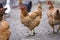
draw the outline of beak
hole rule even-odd
[[[20,4],[20,8],[24,7],[23,6],[23,4]]]

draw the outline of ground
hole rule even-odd
[[[42,7],[43,9],[42,10],[43,14],[41,22],[42,23],[38,24],[40,25],[35,28],[35,32],[38,33],[34,36],[32,36],[28,37],[29,34],[28,33],[29,29],[25,26],[22,24],[21,25],[20,17],[20,13],[21,15],[19,7],[17,8],[12,8],[10,15],[11,16],[5,19],[9,22],[10,26],[10,28],[12,31],[11,30],[11,35],[9,39],[12,40],[60,40],[60,33],[54,34],[52,33],[52,29],[48,23],[47,16],[47,14],[48,6],[43,4]],[[33,12],[35,10],[36,6],[37,5],[33,5],[32,10]],[[58,29],[56,28],[55,28],[56,30]]]

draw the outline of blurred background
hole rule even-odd
[[[32,1],[33,4],[39,4],[37,3],[42,2],[44,3],[48,0],[23,0],[23,3],[27,3],[28,1]],[[19,2],[18,4],[18,0],[10,0],[10,6],[14,7],[17,6],[18,6]],[[7,0],[0,0],[0,4],[1,3],[4,5],[6,5]],[[60,0],[52,0],[54,3],[59,4],[60,2]]]

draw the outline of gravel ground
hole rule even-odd
[[[46,5],[42,5],[43,10],[42,8],[42,10],[43,14],[41,22],[42,23],[38,24],[40,25],[35,28],[35,32],[38,33],[34,36],[32,36],[28,37],[29,34],[27,33],[29,30],[27,27],[22,24],[21,25],[20,18],[20,13],[21,15],[19,8],[16,8],[12,9],[11,14],[10,12],[10,17],[6,18],[10,25],[10,29],[12,30],[10,38],[10,40],[60,40],[60,33],[56,34],[52,34],[52,29],[48,23],[47,17],[47,13],[48,7]],[[36,5],[32,7],[32,11],[34,11],[36,9]],[[56,28],[55,28],[56,30],[58,29]]]

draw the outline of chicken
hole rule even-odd
[[[21,9],[21,22],[23,24],[29,28],[33,34],[32,35],[34,35],[35,33],[33,30],[34,30],[34,28],[36,28],[36,26],[38,26],[39,25],[42,17],[42,9],[40,4],[37,6],[37,9],[34,12],[28,13],[25,5],[21,5],[20,8]],[[33,31],[33,32],[32,31]],[[31,34],[30,34],[31,35]]]
[[[11,9],[10,4],[10,0],[7,0],[7,2],[5,6],[3,7],[8,9],[4,12],[8,14],[9,12],[10,14]]]
[[[56,33],[60,30],[60,9],[55,7],[54,6],[52,2],[50,2],[52,3],[48,5],[50,5],[49,8],[47,15],[48,17],[48,21],[53,30],[53,33]],[[57,31],[57,32],[54,31],[54,27],[55,25],[59,25],[59,27]]]
[[[9,40],[9,39],[11,32],[9,28],[8,22],[4,20],[2,20],[0,26],[0,40]]]
[[[1,3],[0,6],[0,40],[9,40],[10,34],[11,34],[11,30],[9,29],[9,25],[7,21],[3,18],[5,12],[7,8],[1,8],[3,7]]]
[[[25,5],[27,9],[28,12],[30,12],[32,7],[32,1],[28,1],[30,2],[26,4],[27,3],[22,3],[22,0],[19,0],[20,2],[19,1],[20,5]]]

